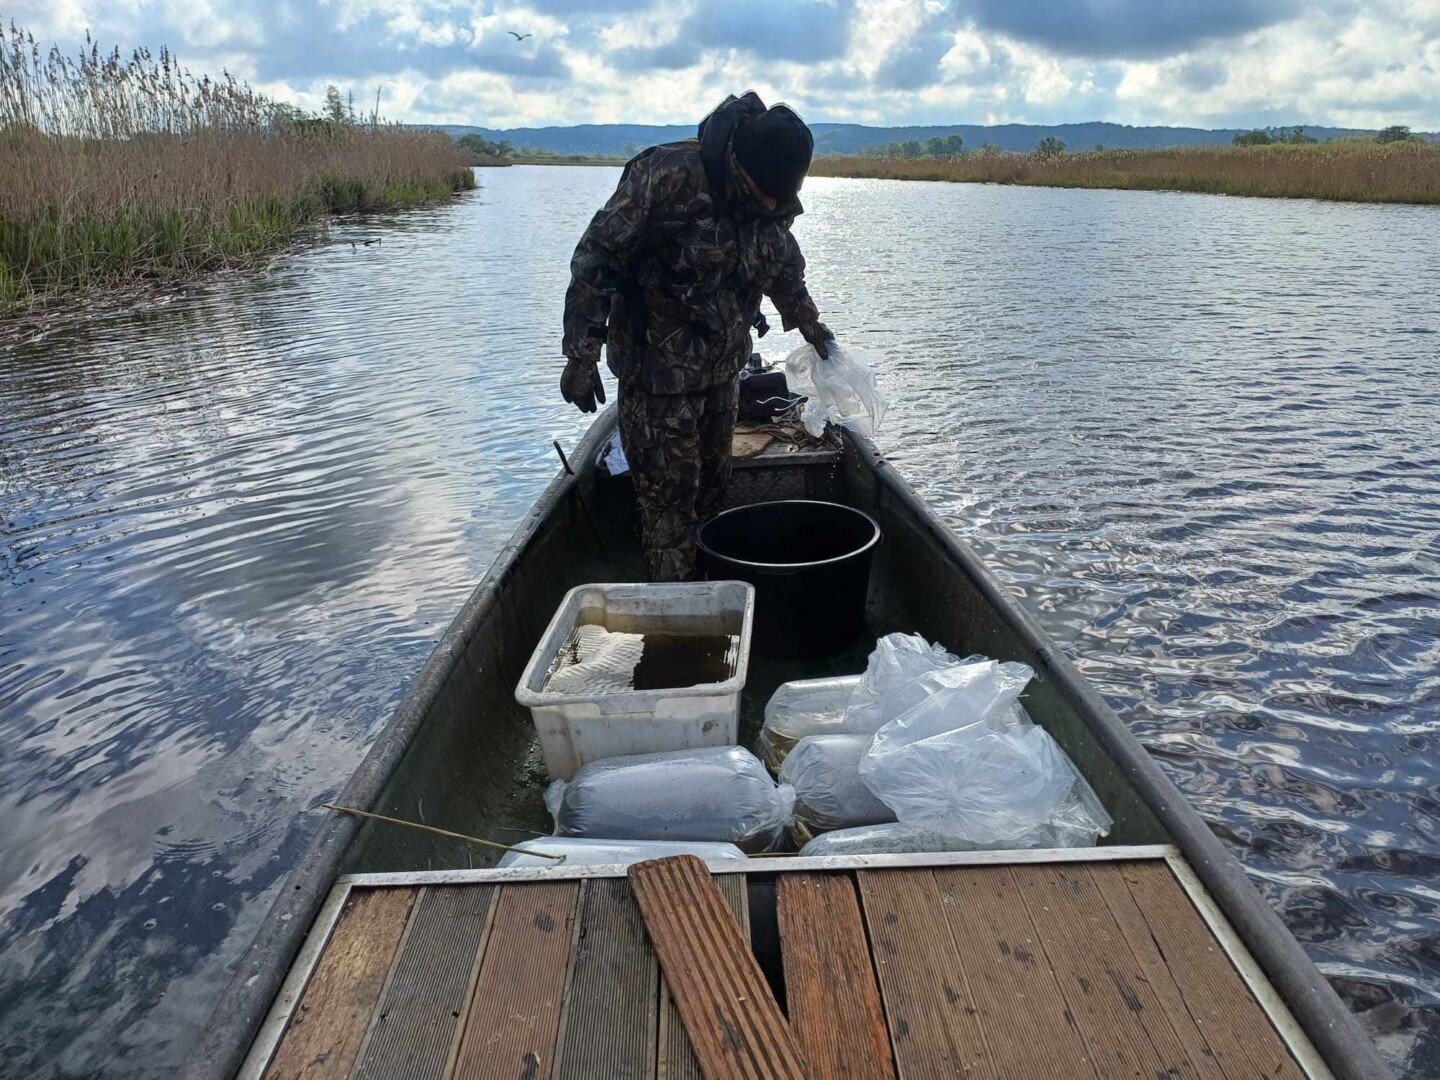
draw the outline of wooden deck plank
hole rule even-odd
[[[812,1080],[839,1078],[887,1078],[895,1075],[890,1043],[869,946],[852,877],[845,873],[790,873],[777,876],[777,909],[788,1013],[792,1032],[802,1048]]]
[[[297,1080],[301,1077],[323,1080],[348,1076],[394,960],[417,890],[413,888],[356,889],[350,896],[276,1052],[264,1074],[267,1080]]]
[[[705,1016],[698,1031],[714,1076],[813,1076],[1022,1076],[1050,1080],[1074,1076],[1302,1078],[1306,1048],[1293,1051],[1243,972],[1255,972],[1232,956],[1169,864],[1161,859],[1067,862],[778,873],[772,886],[693,865],[710,896],[670,888],[668,917],[689,930],[690,966],[680,971]],[[573,1080],[592,1075],[654,1080],[702,1080],[701,1068],[648,935],[634,882],[597,878],[498,884],[356,886],[324,947],[311,947],[313,973],[267,1026],[288,1022],[263,1076],[286,1080],[349,1076],[422,1080],[519,1075],[539,1080]],[[750,947],[748,896],[776,907],[766,946],[780,945],[790,1022],[779,1013]],[[711,999],[727,983],[751,988],[731,993],[718,1025]],[[728,909],[734,920],[723,945],[710,924]]]
[[[1004,1064],[1011,1075],[1059,1080],[1095,1075],[1094,1065],[1049,962],[1014,877],[1007,866],[935,870],[945,916],[972,989],[981,1003],[986,1037],[996,1061]]]
[[[629,868],[631,888],[706,1079],[778,1077],[804,1080],[804,1059],[750,949],[750,945],[703,862],[691,855],[638,863]]]
[[[1195,1077],[1201,1070],[1175,1031],[1160,1000],[1095,885],[1086,865],[1036,865],[1011,868],[1050,964],[1095,1065],[1102,1075],[1154,1077]]]
[[[944,916],[943,905],[934,873],[928,869],[864,871],[857,873],[865,916],[892,1041],[896,1069],[901,1078],[949,1075],[1010,1076],[1003,1064],[992,1060],[982,1030],[980,1004],[972,993]]]
[[[475,983],[451,1075],[457,1080],[549,1076],[553,1063],[565,985],[569,971],[579,887],[575,880],[501,886],[490,937]]]
[[[583,883],[579,909],[579,929],[571,978],[557,1042],[555,1077],[559,1080],[587,1080],[591,1077],[611,1077],[626,1080],[648,1080],[656,1071],[658,1016],[658,962],[646,934],[640,912],[624,879],[595,879]]]
[[[660,982],[660,1020],[657,1065],[657,1077],[661,1080],[702,1080],[701,1070],[673,997],[661,974]],[[748,939],[750,935],[750,922],[746,876],[742,874],[727,874],[714,877],[727,904],[740,926],[743,935]]]
[[[1171,971],[1178,974],[1173,990],[1183,1002],[1174,1010],[1197,1026],[1226,1075],[1299,1078],[1304,1074],[1259,1004],[1166,864],[1160,863],[1121,863],[1104,869],[1113,870],[1115,886],[1123,885],[1143,921],[1151,943]],[[1125,907],[1116,887],[1106,890],[1107,903],[1115,896],[1115,907]],[[1091,875],[1100,880],[1099,867],[1090,867]]]
[[[1223,1077],[1226,1072],[1210,1045],[1203,1029],[1186,1006],[1175,972],[1158,946],[1147,916],[1138,906],[1122,873],[1123,863],[1089,868],[1089,874],[1096,889],[1106,904],[1132,954],[1136,959],[1170,1020],[1177,1035],[1186,1046],[1190,1058],[1200,1076]],[[1187,917],[1189,913],[1180,909],[1168,908],[1155,914],[1162,919]],[[1168,874],[1163,862],[1156,861],[1152,868]],[[1186,978],[1188,974],[1181,970],[1178,977]]]
[[[428,886],[421,892],[388,982],[375,1011],[353,1075],[362,1080],[429,1080],[443,1076],[478,952],[482,949],[495,886]]]

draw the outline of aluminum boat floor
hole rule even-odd
[[[857,858],[848,860],[754,859],[716,877],[809,1058],[811,1076],[1142,1077],[1292,1077],[1329,1075],[1281,1002],[1172,847]],[[324,908],[241,1073],[249,1077],[698,1077],[700,1073],[623,873],[613,868],[354,875],[339,882]]]

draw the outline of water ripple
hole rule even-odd
[[[1440,354],[1432,342],[1440,324],[1428,294],[1440,216],[1423,208],[1350,207],[1136,193],[1087,193],[836,182],[813,187],[825,211],[800,226],[828,323],[883,354],[893,403],[884,449],[1052,632],[1219,833],[1397,1064],[1414,1076],[1440,1076],[1440,824],[1435,747],[1440,710]],[[887,268],[883,286],[852,273],[860,261]]]
[[[0,350],[0,808],[9,833],[0,864],[0,1055],[26,1075],[163,1075],[181,1059],[326,799],[344,782],[441,630],[554,468],[548,440],[574,441],[584,420],[558,400],[558,328],[570,246],[616,178],[613,169],[517,168],[484,173],[482,192],[450,207],[339,226],[334,242],[256,278],[230,278]],[[882,380],[895,401],[882,446],[1050,630],[1207,818],[1394,1060],[1413,1076],[1440,1076],[1440,764],[1440,351],[1431,289],[1440,218],[1433,210],[1124,193],[814,180],[798,228],[827,323],[882,358]]]

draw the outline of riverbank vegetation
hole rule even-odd
[[[103,53],[94,45],[77,57],[42,51],[34,40],[13,26],[0,26],[0,315],[76,289],[185,278],[215,269],[252,263],[322,234],[329,213],[386,209],[440,201],[475,185],[466,154],[443,134],[404,128],[358,117],[334,90],[324,113],[316,117],[262,95],[230,77],[193,77],[167,52]]]
[[[1384,139],[1307,142],[1288,138],[1264,144],[1070,152],[1057,140],[1048,140],[1030,154],[1005,152],[989,145],[976,150],[928,155],[926,147],[901,145],[901,156],[852,156],[816,157],[810,175],[1070,187],[1189,191],[1232,195],[1353,201],[1440,204],[1440,146],[1411,137],[1394,137],[1398,129],[1387,129]]]
[[[457,146],[468,154],[470,165],[485,167],[502,167],[515,163],[515,150],[507,140],[494,141],[488,140],[477,134],[471,133],[460,137],[455,140]]]

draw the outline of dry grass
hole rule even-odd
[[[1359,141],[1253,147],[1199,147],[1147,150],[1115,150],[1068,154],[1047,158],[1021,154],[974,152],[952,159],[906,159],[855,157],[816,158],[810,175],[1097,188],[1172,190],[1234,195],[1350,201],[1440,204],[1440,146],[1413,141],[1383,144]]]
[[[75,288],[122,284],[146,278],[171,279],[262,258],[322,232],[326,214],[436,202],[475,184],[465,156],[446,135],[379,124],[316,120],[255,93],[242,82],[190,77],[164,51],[158,59],[141,50],[127,60],[94,49],[74,59],[40,52],[32,38],[0,25],[0,309],[27,306]]]

